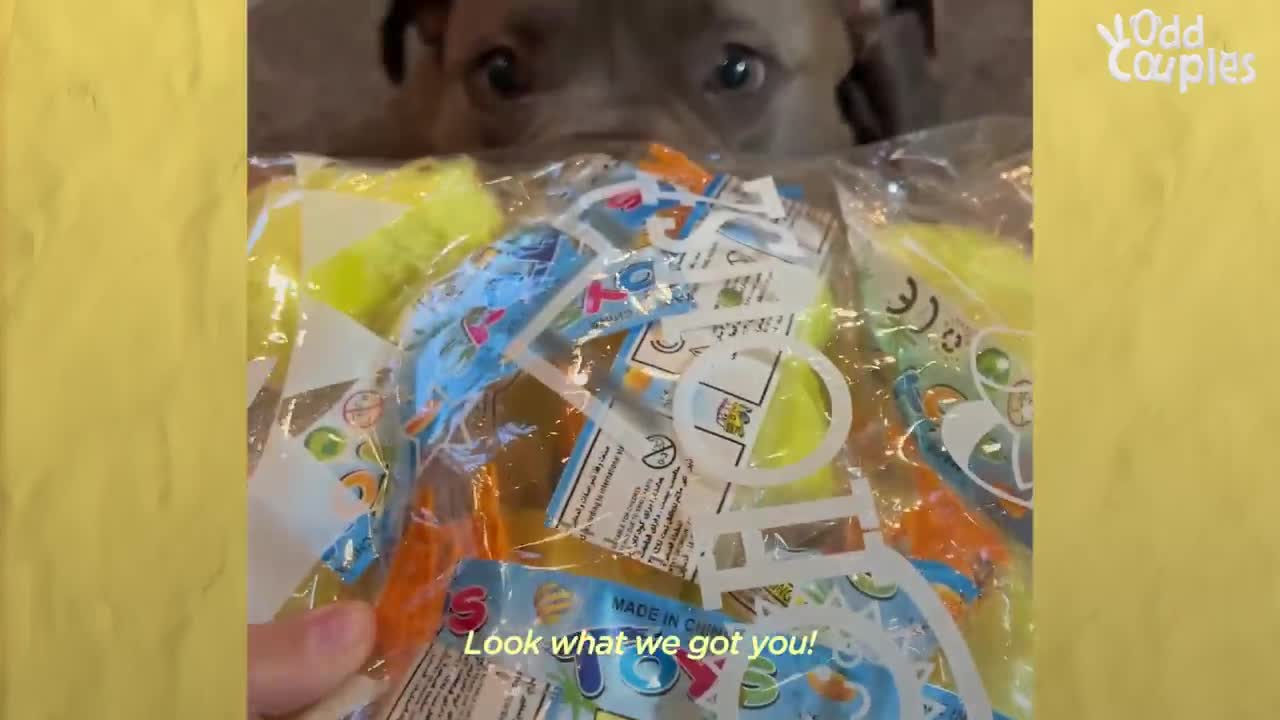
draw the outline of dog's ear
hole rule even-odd
[[[856,54],[854,67],[840,88],[839,99],[848,120],[862,143],[876,141],[935,125],[941,118],[940,92],[934,75],[933,62],[937,52],[934,0],[843,0]]]
[[[411,28],[415,29],[419,37],[431,52],[439,54],[452,5],[452,0],[391,0],[381,27],[381,50],[383,67],[391,81],[396,84],[403,83],[406,71],[406,53],[405,36]]]
[[[888,9],[888,15],[903,15],[914,17],[920,24],[924,34],[925,47],[931,59],[936,57],[938,52],[937,31],[936,19],[937,15],[937,4],[935,0],[892,0]]]
[[[856,36],[863,36],[874,31],[876,25],[893,16],[907,16],[919,23],[923,32],[924,46],[930,58],[935,58],[938,52],[937,31],[937,0],[839,0],[851,30]]]

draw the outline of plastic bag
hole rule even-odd
[[[250,444],[259,460],[251,472],[251,620],[352,596],[376,601],[379,619],[378,662],[309,717],[644,718],[1031,718],[1030,180],[1028,127],[1019,121],[984,121],[910,136],[838,159],[792,165],[716,157],[700,163],[657,145],[521,167],[465,158],[426,161],[395,169],[358,168],[312,157],[258,162],[250,225]]]

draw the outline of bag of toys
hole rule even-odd
[[[249,226],[250,622],[353,597],[374,602],[379,620],[377,656],[367,672],[304,717],[389,719],[848,718],[891,720],[1031,718],[1032,393],[1030,129],[1023,121],[984,120],[913,135],[835,158],[788,164],[725,158],[693,159],[665,146],[635,147],[521,165],[458,156],[381,169],[304,156],[255,160]]]

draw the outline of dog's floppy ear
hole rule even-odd
[[[389,78],[396,84],[403,83],[406,71],[406,52],[405,37],[410,28],[414,28],[422,41],[432,52],[439,53],[453,0],[391,0],[381,27],[381,44],[382,64]]]
[[[926,50],[931,58],[937,56],[938,51],[936,17],[937,15],[936,0],[892,0],[889,7],[889,15],[905,15],[913,17],[919,22],[923,31]]]
[[[919,23],[923,31],[925,48],[930,57],[936,57],[938,52],[937,33],[937,0],[839,0],[851,30],[856,35],[862,35],[887,18],[895,16],[907,16]]]
[[[847,118],[861,142],[876,141],[931,126],[941,119],[941,99],[932,64],[937,52],[934,0],[842,0],[857,54],[853,69],[840,88],[839,98]]]

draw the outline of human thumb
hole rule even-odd
[[[310,611],[298,616],[262,625],[250,625],[248,631],[248,700],[250,717],[271,716],[294,712],[315,703],[334,690],[346,679],[360,670],[371,654],[375,638],[375,624],[373,610],[364,603],[342,603]]]

